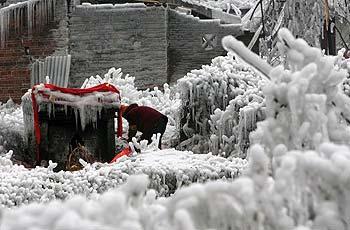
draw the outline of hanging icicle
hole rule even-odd
[[[41,32],[54,18],[54,8],[56,1],[54,0],[29,0],[27,1],[9,5],[9,6],[0,9],[0,43],[1,47],[5,47],[6,43],[10,36],[19,35],[23,34],[27,31],[29,38],[36,32]],[[10,25],[14,27],[15,28],[10,28]],[[13,35],[9,33],[16,33]]]
[[[0,9],[0,35],[1,47],[3,47],[5,42],[5,29],[6,31],[5,27],[4,16],[5,14],[3,9]]]

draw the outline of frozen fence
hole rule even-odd
[[[67,87],[69,78],[70,67],[71,63],[71,55],[67,55],[63,56],[52,56],[46,57],[44,61],[37,60],[32,64],[31,69],[31,86],[42,83],[45,83],[46,79],[45,80],[46,76],[49,76],[51,84],[62,87]]]

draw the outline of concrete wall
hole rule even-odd
[[[236,36],[241,33],[239,25],[221,24],[219,19],[213,19],[203,20],[187,15],[179,13],[173,10],[170,10],[168,16],[168,38],[169,42],[168,53],[168,78],[170,82],[174,82],[185,75],[191,70],[201,68],[202,65],[206,64],[210,64],[213,58],[222,55],[226,55],[226,51],[222,48],[221,41],[222,38],[227,35],[232,35]],[[212,45],[211,47],[206,46],[205,40],[209,40]]]
[[[19,34],[11,33],[10,37],[3,48],[0,47],[0,101],[5,102],[11,97],[15,102],[20,103],[22,95],[27,91],[30,86],[30,73],[29,66],[34,59],[43,58],[56,52],[58,54],[62,54],[67,52],[67,41],[68,35],[67,26],[67,6],[65,0],[56,1],[56,9],[54,21],[40,32],[35,34],[31,37],[28,36],[26,32]],[[29,48],[30,55],[25,55],[25,47]]]
[[[184,15],[165,7],[146,7],[141,4],[126,4],[117,6],[107,5],[87,5],[77,6],[70,19],[70,41],[69,45],[72,62],[70,80],[70,87],[79,87],[87,77],[105,74],[110,67],[122,68],[124,73],[128,73],[136,78],[135,83],[139,88],[146,88],[156,86],[160,86],[166,82],[174,82],[191,70],[199,68],[204,64],[209,64],[214,57],[226,54],[221,45],[221,40],[224,35],[240,35],[240,25],[220,24],[220,20],[201,20],[190,15]],[[211,36],[215,36],[214,47],[210,48],[203,46],[203,38],[209,40]]]
[[[163,7],[146,7],[142,4],[130,5],[114,7],[102,6],[97,7],[91,6],[77,6],[70,19],[70,41],[69,46],[72,57],[71,73],[70,78],[70,85],[75,87],[80,86],[86,78],[97,74],[101,75],[107,72],[110,67],[122,68],[124,73],[128,73],[136,78],[135,84],[144,88],[162,84],[166,82],[167,70],[167,44],[166,33],[167,29],[166,18],[166,12]]]

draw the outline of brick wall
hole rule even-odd
[[[179,13],[173,10],[169,10],[168,19],[168,38],[169,42],[168,53],[168,79],[170,82],[174,82],[185,75],[191,70],[196,69],[200,69],[203,64],[210,64],[213,58],[222,55],[226,55],[226,51],[222,47],[221,41],[224,36],[228,35],[232,35],[236,36],[240,34],[240,25],[221,24],[218,19],[214,19],[203,20],[187,15]],[[207,46],[204,40],[209,40],[209,43],[213,44],[213,47]]]
[[[144,88],[156,85],[161,85],[166,82],[167,68],[167,62],[166,19],[166,12],[163,7],[146,7],[142,5],[132,5],[107,8],[99,5],[99,7],[89,6],[77,6],[70,19],[70,41],[69,46],[72,57],[72,62],[70,76],[70,87],[79,87],[87,77],[98,75],[103,76],[111,67],[122,68],[124,73],[128,73],[135,77],[135,84]]]
[[[31,38],[26,33],[20,34],[11,33],[12,36],[8,39],[4,47],[0,49],[0,101],[5,102],[11,97],[15,102],[20,103],[22,95],[27,91],[30,86],[30,71],[29,66],[33,59],[42,58],[52,54],[57,50],[58,53],[64,53],[67,49],[67,30],[63,27],[66,27],[66,20],[67,10],[66,1],[62,0],[56,2],[56,9],[54,21],[39,33],[35,33]],[[30,55],[25,55],[25,47],[29,48]]]

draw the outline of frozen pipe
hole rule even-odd
[[[225,36],[222,40],[222,44],[225,50],[229,52],[233,52],[245,62],[251,66],[266,77],[266,78],[270,79],[269,74],[273,67],[266,62],[262,59],[256,54],[247,48],[243,43],[232,36]]]

